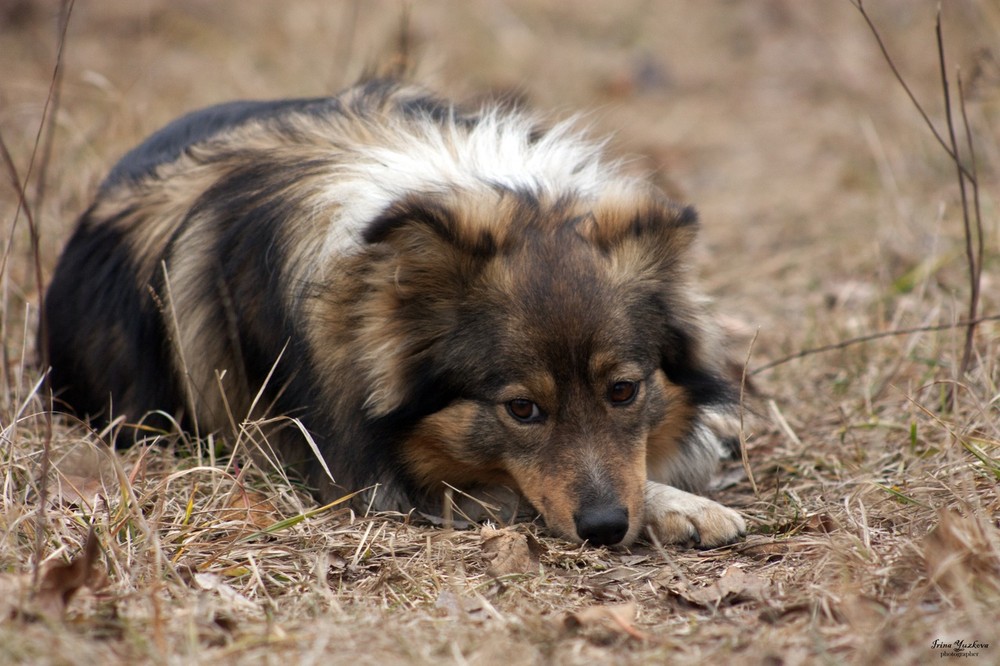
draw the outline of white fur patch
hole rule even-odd
[[[707,488],[721,461],[731,454],[726,440],[739,437],[739,419],[734,410],[711,407],[701,407],[692,425],[686,440],[677,454],[666,457],[648,466],[647,472],[649,480],[698,492]]]
[[[365,125],[360,140],[347,144],[343,161],[331,175],[321,199],[337,212],[337,218],[331,221],[322,251],[324,259],[350,252],[369,222],[406,195],[443,193],[459,190],[489,190],[495,186],[528,190],[543,198],[572,194],[583,199],[595,199],[611,189],[627,189],[634,180],[620,174],[620,164],[603,160],[603,143],[588,140],[575,127],[575,118],[557,124],[532,141],[539,126],[537,119],[523,113],[489,109],[470,127],[454,120],[440,123],[430,118],[396,117]]]

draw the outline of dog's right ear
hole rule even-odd
[[[390,260],[394,263],[393,278],[395,287],[402,294],[417,298],[455,298],[455,290],[464,288],[486,260],[493,256],[497,251],[495,239],[489,231],[468,226],[453,209],[433,196],[413,195],[397,201],[370,223],[363,233],[362,239],[369,245],[383,245],[393,250]]]
[[[384,416],[420,397],[411,395],[422,364],[427,364],[428,356],[447,351],[441,349],[442,342],[457,323],[456,307],[487,261],[496,251],[494,238],[487,232],[463,226],[463,221],[448,205],[429,196],[412,196],[396,202],[370,223],[361,237],[371,251],[364,279],[368,283],[363,305],[358,309],[362,314],[355,331],[364,350],[360,359],[372,388],[365,406],[372,416]]]
[[[450,211],[442,205],[429,198],[411,196],[395,202],[378,217],[369,223],[363,234],[363,240],[368,244],[388,242],[395,236],[408,230],[423,228],[446,240],[453,236],[455,223]]]

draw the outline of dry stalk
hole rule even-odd
[[[964,209],[964,216],[966,239],[966,248],[970,269],[974,267],[970,279],[972,288],[969,313],[970,319],[974,319],[978,311],[985,241],[984,237],[978,181],[978,170],[973,138],[965,104],[965,94],[960,71],[957,77],[960,106],[972,173],[972,190],[976,235],[976,249],[974,257],[967,209]],[[964,375],[970,363],[976,325],[972,324],[968,326],[960,377]]]
[[[45,526],[46,521],[45,508],[47,504],[47,488],[50,464],[52,432],[52,410],[45,410],[45,423],[42,456],[39,472],[38,491],[38,503],[35,533],[36,556],[32,573],[32,586],[37,587],[39,581],[40,567],[43,557]],[[25,192],[13,160],[0,134],[0,153],[9,176],[18,196],[19,209],[23,209],[29,226],[33,256],[36,282],[39,296],[39,310],[44,313],[43,292],[43,285],[39,247],[38,229],[31,210],[25,197]],[[47,369],[47,360],[43,342],[40,356],[42,367]],[[44,316],[40,316],[40,336],[43,341],[45,335]],[[6,260],[1,270],[6,272]],[[41,394],[45,394],[44,387]],[[48,384],[43,380],[43,385]]]
[[[59,17],[59,40],[55,66],[50,83],[50,91],[42,117],[39,133],[44,129],[44,137],[41,144],[41,155],[36,181],[36,190],[33,204],[36,211],[41,211],[46,191],[48,167],[51,159],[56,124],[53,120],[57,115],[61,99],[62,79],[63,70],[62,65],[63,52],[66,40],[66,35],[73,6],[75,0],[62,0]]]
[[[34,274],[39,302],[39,321],[38,336],[41,343],[38,351],[39,363],[44,373],[48,368],[47,347],[47,327],[44,312],[44,289],[40,251],[40,233],[32,208],[27,200],[25,191],[32,174],[32,169],[44,132],[46,137],[39,177],[34,210],[42,203],[44,192],[44,174],[47,167],[54,124],[53,119],[58,103],[61,80],[61,63],[74,0],[64,0],[61,10],[60,32],[55,63],[38,131],[36,135],[28,168],[23,180],[19,176],[15,163],[1,134],[0,148],[5,168],[17,195],[17,205],[8,240],[0,267],[0,274],[5,276],[18,219],[22,209],[29,228]],[[51,464],[51,449],[53,429],[51,403],[51,391],[47,391],[47,381],[43,378],[41,395],[49,408],[43,410],[45,416],[38,486],[38,503],[35,532],[35,558],[32,570],[32,588],[38,587],[45,540],[48,478]],[[4,343],[5,373],[7,351]]]
[[[753,376],[762,373],[789,362],[810,356],[831,351],[840,350],[859,344],[884,338],[900,336],[926,332],[933,332],[965,327],[969,328],[985,322],[994,321],[1000,321],[1000,315],[988,315],[971,320],[963,320],[951,323],[889,330],[850,338],[826,345],[805,349],[760,365],[749,371],[749,375]]]
[[[745,394],[747,383],[749,364],[753,348],[759,334],[759,329],[755,334],[748,347],[747,354],[742,369],[739,397],[739,408],[740,430],[739,435],[741,460],[755,496],[759,497],[759,491],[749,460],[747,450],[747,439],[744,426],[745,414]]]
[[[935,29],[938,52],[942,90],[944,99],[944,107],[952,158],[956,166],[962,209],[966,252],[970,281],[970,293],[968,319],[970,323],[967,328],[966,338],[958,376],[963,377],[967,372],[971,359],[975,333],[975,321],[978,311],[981,266],[977,256],[982,257],[982,241],[981,232],[977,239],[973,239],[966,185],[967,173],[960,160],[951,107],[950,92],[944,49],[943,31],[941,21],[940,5],[937,10]],[[978,184],[974,177],[975,165],[972,173],[968,178],[974,191],[978,189]],[[960,85],[960,104],[964,112],[965,105]],[[968,143],[972,143],[972,136],[967,136]],[[974,248],[974,244],[979,246],[978,254]],[[953,396],[952,409],[955,408]]]
[[[921,104],[917,99],[896,66],[876,26],[864,8],[862,0],[849,0],[854,7],[858,9],[876,40],[884,59],[895,77],[902,87],[932,133],[942,147],[958,165],[960,169],[965,170],[958,160],[954,151],[940,134]],[[973,175],[966,171],[964,176],[974,180]]]
[[[971,170],[963,165],[959,152],[952,114],[950,89],[947,74],[940,4],[936,14],[935,29],[941,84],[948,137],[947,142],[940,134],[900,73],[887,49],[878,29],[864,8],[862,0],[850,0],[852,4],[861,14],[876,40],[886,62],[930,130],[955,164],[962,206],[966,255],[970,284],[970,292],[968,314],[965,322],[966,336],[958,376],[962,377],[967,373],[972,358],[976,326],[980,321],[978,316],[983,250],[982,226],[979,205],[978,183],[972,135],[965,110],[964,92],[959,77],[959,101],[972,162]],[[976,218],[976,236],[973,237],[966,182],[972,188]],[[953,395],[950,408],[955,409]]]

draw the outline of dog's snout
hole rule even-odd
[[[612,545],[620,542],[627,534],[629,527],[629,517],[627,508],[614,505],[598,505],[583,508],[573,515],[578,537],[595,545]]]

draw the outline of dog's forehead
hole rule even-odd
[[[502,281],[503,294],[521,325],[530,329],[539,326],[545,329],[558,328],[561,333],[570,336],[592,336],[611,325],[622,316],[622,303],[615,296],[619,290],[609,281],[607,259],[579,237],[571,233],[532,233],[514,252],[496,258],[495,267],[506,275]]]
[[[499,332],[502,350],[527,371],[539,370],[555,376],[558,381],[569,381],[574,378],[591,381],[595,378],[614,373],[636,374],[637,370],[621,370],[654,364],[655,336],[643,333],[628,297],[620,287],[610,283],[597,258],[584,256],[577,252],[565,252],[555,261],[545,260],[547,253],[535,254],[532,260],[511,269],[509,288],[499,296],[502,323]]]
[[[505,224],[491,227],[502,230],[497,237],[497,250],[478,277],[478,288],[469,292],[476,309],[485,308],[485,316],[493,322],[503,362],[518,367],[521,373],[542,369],[560,382],[581,380],[590,381],[607,375],[634,376],[640,367],[648,371],[659,361],[657,335],[662,291],[650,276],[623,272],[624,254],[633,250],[609,245],[603,235],[595,233],[593,228],[635,218],[642,207],[617,206],[612,209],[597,202],[564,197],[551,201],[522,196],[505,198],[504,205],[485,214],[505,217]],[[485,211],[478,209],[476,218],[466,218],[474,224]]]

